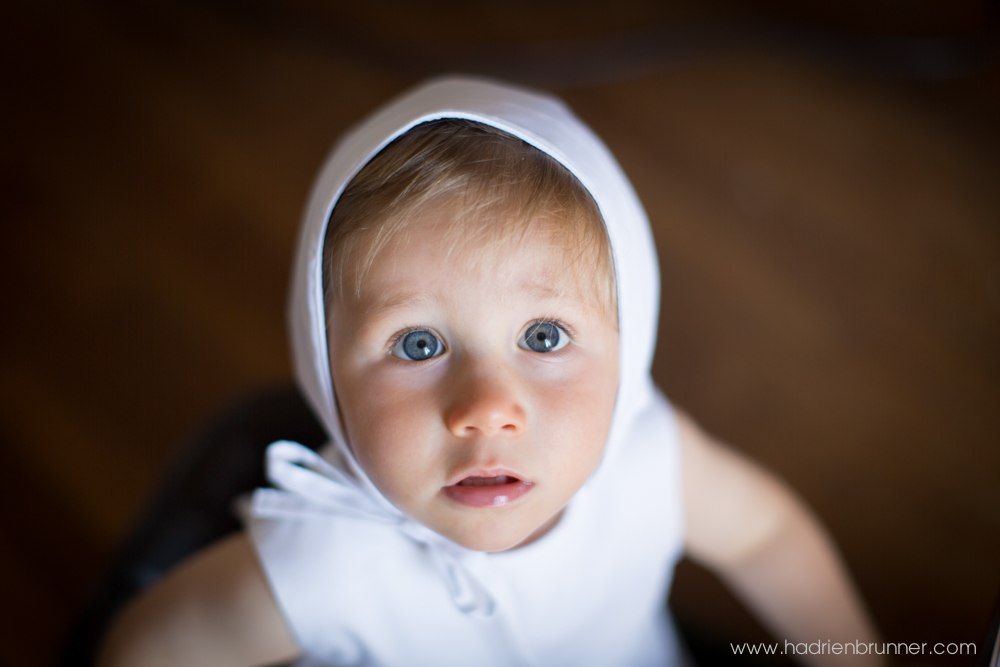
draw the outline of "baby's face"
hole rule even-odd
[[[331,371],[348,440],[361,466],[384,496],[405,514],[467,548],[485,551],[502,551],[544,533],[599,463],[611,423],[618,378],[618,335],[616,322],[600,307],[590,281],[579,278],[585,267],[567,267],[562,252],[537,235],[514,246],[484,251],[455,249],[449,254],[439,225],[446,210],[430,210],[381,252],[367,276],[359,300],[347,295],[332,306],[330,335]]]

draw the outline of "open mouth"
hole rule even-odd
[[[471,486],[475,487],[503,485],[519,481],[515,477],[504,475],[500,475],[493,477],[479,477],[471,476],[459,481],[458,486]]]
[[[469,476],[452,485],[443,487],[442,492],[451,499],[469,507],[494,507],[503,506],[515,501],[529,491],[533,484],[509,475],[499,475],[490,477]]]

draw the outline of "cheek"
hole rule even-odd
[[[424,465],[425,453],[419,444],[426,441],[434,411],[434,392],[401,386],[398,379],[376,372],[366,374],[345,386],[345,398],[342,402],[342,412],[351,446],[359,462],[376,485],[388,496],[399,496],[404,490],[398,480],[408,479]]]
[[[543,426],[550,451],[558,460],[552,462],[569,477],[580,483],[588,477],[602,456],[611,422],[617,388],[617,367],[610,363],[588,365],[562,382],[543,393]]]

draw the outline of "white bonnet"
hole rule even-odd
[[[326,228],[331,213],[347,182],[389,142],[418,124],[442,118],[463,118],[493,126],[521,139],[556,159],[580,180],[595,200],[605,221],[612,248],[617,281],[620,336],[619,388],[612,426],[602,466],[607,465],[626,436],[635,417],[653,398],[650,368],[655,344],[659,299],[659,276],[654,244],[646,215],[629,181],[601,140],[561,102],[551,96],[483,79],[453,76],[431,80],[389,102],[343,136],[327,159],[311,191],[294,260],[288,316],[295,374],[299,387],[325,427],[337,449],[370,494],[387,504],[358,466],[345,441],[335,402],[327,349],[327,317],[324,306],[322,261]]]

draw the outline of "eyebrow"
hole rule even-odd
[[[368,317],[376,316],[386,312],[389,312],[403,308],[419,305],[430,300],[426,293],[411,291],[405,291],[386,294],[381,294],[368,306],[363,309],[363,314]]]
[[[521,294],[522,293],[544,299],[570,299],[585,304],[584,300],[579,298],[579,291],[575,290],[568,292],[558,290],[548,285],[532,281],[524,281],[519,286]]]

